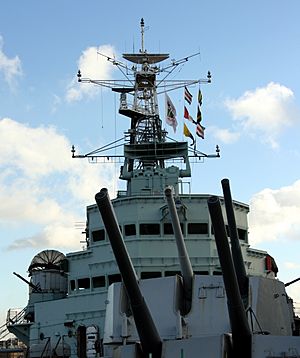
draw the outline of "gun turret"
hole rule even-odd
[[[147,357],[151,354],[153,358],[161,358],[161,347],[162,343],[150,312],[139,287],[135,271],[124,243],[110,199],[107,189],[103,188],[100,192],[96,194],[95,199],[98,207],[116,259],[122,278],[125,287],[127,292],[137,331],[140,339],[143,352]]]
[[[191,263],[189,258],[184,240],[182,234],[179,220],[175,204],[171,187],[165,188],[165,194],[167,201],[168,206],[172,224],[177,246],[181,270],[183,278],[183,303],[181,308],[181,312],[184,316],[190,311],[191,307],[192,300],[193,278],[193,272]]]
[[[251,358],[251,334],[250,330],[238,285],[238,283],[226,233],[219,197],[213,196],[208,199],[208,206],[213,226],[215,239],[219,257],[227,298],[227,302],[232,334],[232,338],[234,357],[239,358],[237,357]]]
[[[238,283],[239,288],[242,299],[246,308],[248,301],[248,279],[243,258],[239,240],[234,213],[231,194],[229,180],[224,178],[221,182],[222,184],[224,198],[227,218],[228,224],[231,243],[231,249],[233,261]]]

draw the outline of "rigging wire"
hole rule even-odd
[[[114,120],[115,124],[114,131],[114,138],[116,142],[117,132],[117,108],[116,97],[116,93],[114,93]],[[117,165],[115,161],[114,166],[114,178],[116,178],[117,174]],[[116,195],[116,180],[113,180],[113,191]],[[116,156],[116,147],[115,145],[114,153]]]
[[[134,85],[133,81],[128,77],[126,72],[124,72],[122,68],[125,68],[127,72],[132,71],[132,70],[127,67],[127,65],[119,61],[115,60],[115,58],[113,58],[113,59],[106,55],[99,52],[96,53],[104,57],[110,62],[114,65],[120,70],[124,77],[126,77],[129,82],[133,85]]]
[[[84,155],[87,156],[92,156],[94,154],[102,152],[105,149],[111,149],[115,147],[109,147],[112,146],[114,144],[124,140],[124,137],[123,137],[119,138],[119,139],[105,145],[90,152]],[[116,146],[118,147],[121,145]]]
[[[103,88],[104,87],[100,86],[100,92],[101,96],[100,100],[101,110],[100,108],[101,114],[101,126],[102,130],[104,127],[103,112]]]

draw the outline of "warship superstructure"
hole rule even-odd
[[[225,358],[300,357],[299,323],[293,309],[293,303],[285,291],[285,285],[276,278],[277,268],[275,261],[267,252],[251,248],[248,242],[248,205],[232,200],[228,179],[222,181],[224,197],[184,192],[182,183],[191,177],[190,158],[219,157],[219,148],[214,155],[203,154],[183,141],[169,140],[158,109],[158,93],[211,81],[210,72],[206,79],[183,81],[168,81],[167,76],[180,64],[189,58],[173,61],[164,67],[160,67],[162,62],[168,60],[169,54],[148,53],[144,47],[144,20],[141,24],[141,50],[137,53],[127,53],[122,56],[131,66],[107,57],[112,64],[118,66],[125,75],[126,80],[94,80],[85,78],[78,71],[78,80],[108,87],[120,94],[119,114],[130,118],[130,127],[125,136],[123,163],[120,169],[120,178],[128,183],[126,190],[118,192],[116,198],[110,200],[107,189],[103,188],[95,197],[97,202],[87,207],[86,249],[65,254],[55,250],[44,250],[34,257],[28,268],[29,279],[21,278],[30,285],[28,305],[21,312],[8,311],[7,328],[28,346],[27,357],[80,357],[133,358],[142,357],[165,358],[200,358],[204,357]],[[106,157],[106,147],[85,155],[79,155],[72,149],[73,157]],[[200,122],[194,121],[195,128]]]

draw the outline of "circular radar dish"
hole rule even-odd
[[[29,273],[35,270],[52,269],[60,269],[60,265],[62,261],[66,258],[64,254],[56,250],[44,250],[34,256],[28,269]]]

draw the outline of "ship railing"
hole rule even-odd
[[[179,187],[179,194],[182,195],[191,195],[191,183],[188,181],[181,181],[181,179],[178,183]],[[163,195],[162,192],[155,190],[148,189],[142,191],[140,190],[135,193],[132,193],[132,196],[152,196]],[[118,190],[117,193],[117,198],[123,198],[127,196],[128,195],[126,190]]]
[[[117,198],[120,198],[128,196],[127,195],[127,191],[125,190],[118,190],[117,193]]]
[[[178,185],[179,183],[179,187],[180,193],[178,193],[182,195],[185,194],[191,195],[191,182],[189,181],[185,181],[179,180]],[[186,188],[187,186],[188,190],[186,192]]]
[[[24,343],[20,341],[17,337],[13,336],[3,341],[1,337],[0,346],[0,350],[3,349],[7,350],[10,349],[17,349],[16,351],[22,352],[25,347]],[[7,333],[10,334],[10,332]]]
[[[99,164],[97,163],[106,164],[111,164],[120,163],[120,164],[124,163],[124,158],[123,154],[118,154],[116,155],[93,155],[95,156],[89,155],[85,155],[85,157],[89,159],[88,160],[90,164]],[[169,159],[165,160],[165,163],[171,165],[184,163],[184,159],[182,158],[171,158],[173,159]],[[202,160],[200,161],[198,157],[190,156],[189,155],[190,161],[190,163],[195,164],[201,163],[203,162],[203,158],[199,158]]]
[[[136,104],[129,102],[128,102],[127,98],[126,93],[121,93],[120,100],[120,105],[119,110],[132,110],[132,111],[140,113],[144,115],[152,115],[153,113],[151,106],[148,106],[144,104],[141,101],[140,104]]]
[[[9,333],[6,326],[6,323],[5,323],[1,325],[0,328],[0,348],[2,347],[3,343],[4,341],[5,343],[4,339]]]
[[[15,308],[13,309],[9,309],[7,314],[6,325],[9,326],[19,324],[23,324],[27,323],[27,320],[23,317],[25,317],[25,309]]]

